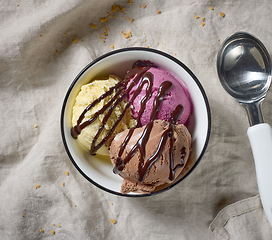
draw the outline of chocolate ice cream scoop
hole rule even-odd
[[[166,183],[172,183],[180,173],[182,171],[188,160],[191,148],[191,135],[185,126],[180,124],[175,124],[162,120],[154,120],[145,126],[134,129],[122,152],[120,157],[120,150],[131,130],[126,130],[118,134],[113,141],[110,148],[110,155],[112,163],[115,167],[115,169],[124,180],[121,189],[121,193],[136,192],[146,193],[147,192],[153,192],[155,188]]]

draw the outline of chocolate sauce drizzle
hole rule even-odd
[[[140,158],[138,166],[138,181],[143,182],[147,172],[151,167],[159,158],[169,137],[170,141],[169,156],[170,159],[169,170],[169,180],[172,181],[175,179],[175,173],[177,169],[184,166],[184,159],[186,155],[186,149],[184,146],[181,150],[181,163],[174,166],[173,148],[174,142],[173,136],[174,126],[183,112],[183,105],[178,105],[172,113],[170,123],[168,129],[163,132],[158,147],[152,156],[145,161],[146,155],[145,148],[149,138],[153,125],[165,96],[168,93],[172,86],[172,82],[168,81],[163,82],[159,88],[157,96],[154,98],[150,121],[146,126],[140,138],[124,159],[121,158],[124,151],[135,129],[135,128],[139,127],[141,117],[145,109],[147,101],[149,100],[152,94],[153,81],[154,77],[152,73],[147,71],[154,65],[148,61],[138,61],[133,64],[133,69],[126,74],[125,79],[109,89],[109,90],[89,105],[86,108],[79,117],[75,126],[71,130],[71,134],[74,139],[76,139],[83,129],[95,121],[98,117],[100,115],[107,111],[102,121],[102,124],[93,139],[91,146],[90,153],[94,154],[101,146],[107,142],[122,119],[126,112],[146,84],[145,95],[141,100],[141,106],[136,121],[136,127],[129,129],[129,131],[120,148],[113,172],[118,175],[139,149],[140,153]],[[97,141],[105,125],[114,109],[125,99],[132,89],[140,80],[140,82],[131,99],[126,105],[124,110],[105,137],[100,143],[96,144]],[[82,123],[86,113],[102,100],[114,93],[116,91],[111,100],[98,111],[88,120]],[[128,87],[129,82],[129,80],[135,77]]]
[[[159,158],[169,137],[170,141],[169,156],[170,161],[169,168],[169,180],[173,181],[175,177],[175,173],[177,169],[184,166],[184,158],[186,155],[182,154],[181,163],[175,166],[174,167],[173,146],[174,140],[173,138],[174,126],[182,113],[183,109],[183,105],[178,105],[175,110],[171,114],[171,121],[168,129],[164,131],[161,137],[160,141],[156,150],[152,156],[145,162],[145,148],[150,135],[151,131],[153,127],[154,119],[151,120],[146,126],[141,136],[137,142],[131,150],[122,161],[121,156],[128,142],[127,139],[130,138],[134,130],[135,129],[130,129],[128,134],[121,147],[117,157],[116,164],[114,168],[114,173],[119,174],[123,170],[125,166],[135,154],[139,149],[140,153],[140,158],[138,166],[138,181],[143,182],[146,174],[151,167],[153,163],[155,163]]]
[[[93,154],[103,145],[104,145],[111,136],[118,125],[131,105],[133,101],[137,96],[143,87],[145,83],[149,83],[148,79],[153,77],[151,73],[146,73],[150,68],[150,66],[142,69],[137,68],[133,69],[126,75],[125,79],[109,89],[108,91],[103,94],[97,99],[87,106],[84,111],[80,115],[76,125],[71,129],[71,135],[75,140],[83,129],[92,123],[102,114],[107,110],[108,110],[102,121],[102,124],[94,137],[93,141],[91,145],[90,153]],[[142,80],[140,85],[134,93],[132,99],[126,105],[124,110],[105,137],[101,142],[95,145],[102,131],[112,112],[121,101],[125,99],[135,84],[139,81],[142,76]],[[82,123],[86,113],[97,104],[102,100],[111,95],[114,91],[115,89],[116,92],[110,101],[106,104],[98,111],[94,115],[93,117],[86,121]],[[137,128],[139,125],[139,120],[144,110],[146,103],[152,95],[151,91],[153,84],[150,87],[150,83],[148,88],[147,86],[147,93],[144,99],[142,99],[142,103],[143,110],[139,114],[137,121]],[[129,80],[137,74],[137,75],[133,81],[126,90]]]

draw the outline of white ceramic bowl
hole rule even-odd
[[[72,162],[79,172],[89,181],[101,189],[114,194],[124,196],[148,196],[159,193],[171,188],[181,181],[190,174],[200,161],[207,147],[210,135],[211,125],[211,118],[208,100],[204,90],[199,81],[196,77],[185,65],[175,58],[163,52],[148,48],[133,47],[116,50],[108,53],[98,58],[89,64],[78,74],[68,90],[64,100],[61,115],[61,132],[65,148]],[[127,70],[131,69],[133,63],[139,60],[149,60],[157,66],[167,70],[184,83],[190,92],[194,107],[194,111],[190,119],[190,124],[188,128],[192,136],[192,151],[188,162],[184,170],[174,182],[170,185],[153,193],[145,194],[130,193],[121,195],[120,190],[123,180],[120,176],[113,173],[113,167],[109,159],[103,158],[97,155],[93,156],[81,147],[77,140],[72,138],[70,132],[72,125],[71,121],[72,117],[72,109],[76,97],[79,92],[82,85],[88,83],[93,79],[97,77],[102,77],[111,74],[117,75],[122,78],[125,76]]]

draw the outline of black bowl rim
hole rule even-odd
[[[204,89],[198,79],[188,67],[180,61],[174,57],[166,53],[156,49],[139,47],[131,47],[127,48],[121,48],[107,53],[97,58],[91,62],[85,67],[84,67],[76,77],[70,86],[65,96],[61,112],[61,117],[60,121],[61,133],[64,146],[67,153],[71,161],[77,170],[90,182],[97,187],[107,192],[118,196],[133,197],[144,197],[151,196],[167,191],[175,186],[183,180],[190,175],[190,174],[196,167],[199,163],[203,156],[207,148],[210,136],[211,130],[211,113],[209,104],[208,99],[204,90]],[[152,52],[163,56],[173,61],[182,67],[194,80],[198,86],[202,94],[207,110],[208,126],[207,131],[207,135],[205,143],[201,153],[193,167],[191,168],[185,176],[178,181],[165,188],[155,192],[143,194],[123,194],[119,192],[114,191],[104,187],[94,181],[83,172],[78,166],[72,156],[70,152],[65,138],[64,129],[64,114],[66,106],[67,101],[72,90],[74,86],[79,79],[91,66],[105,58],[115,54],[123,52],[127,52],[128,51],[143,51]]]

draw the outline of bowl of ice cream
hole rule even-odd
[[[76,77],[67,91],[63,104],[61,115],[61,132],[64,145],[68,155],[76,168],[88,181],[103,190],[116,195],[138,197],[149,196],[163,192],[175,186],[188,176],[196,167],[202,158],[208,145],[211,127],[211,118],[208,100],[204,90],[200,82],[188,67],[172,56],[154,49],[134,47],[116,50],[103,55],[86,66]]]

